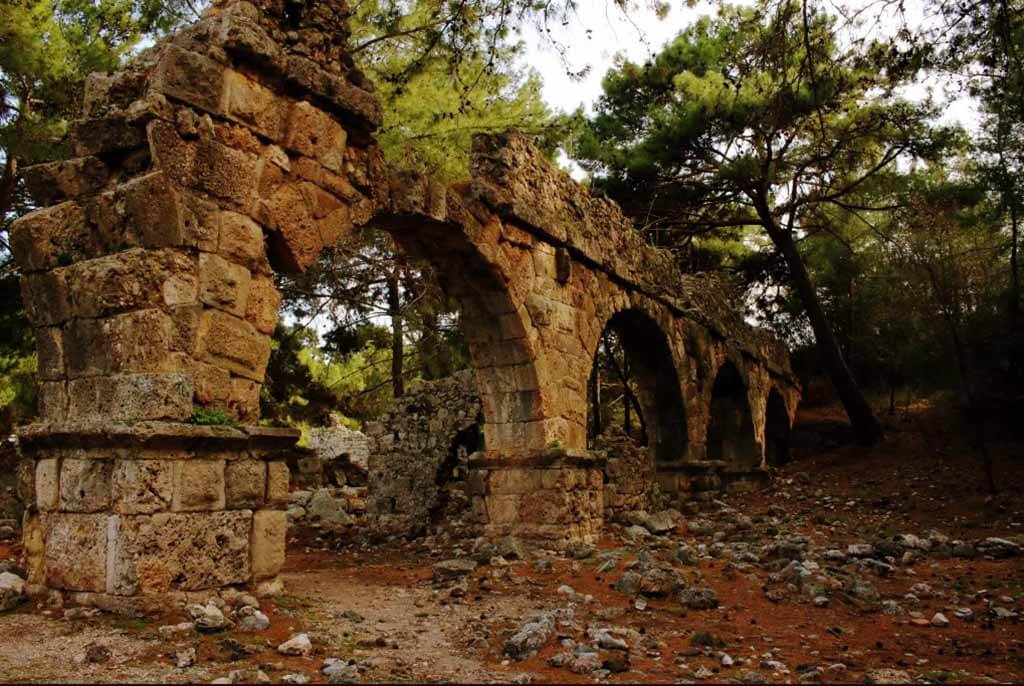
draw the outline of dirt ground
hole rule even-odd
[[[109,616],[68,620],[61,609],[25,605],[0,615],[0,682],[208,682],[240,670],[260,670],[272,681],[303,674],[315,683],[327,680],[319,670],[328,656],[354,661],[362,682],[676,682],[680,681],[853,682],[903,678],[922,683],[1024,681],[1024,554],[997,559],[921,554],[883,566],[833,560],[822,552],[908,533],[973,542],[995,537],[1024,542],[1024,459],[1017,444],[1003,443],[994,448],[1000,495],[988,495],[976,458],[943,433],[943,421],[923,425],[912,415],[891,419],[886,443],[871,450],[835,443],[828,438],[829,412],[809,410],[800,419],[811,438],[797,439],[796,458],[763,490],[727,496],[665,536],[640,536],[613,525],[595,550],[574,550],[572,555],[533,550],[523,559],[496,560],[472,570],[465,584],[434,581],[432,567],[440,560],[472,557],[472,542],[444,543],[418,541],[380,544],[306,531],[291,542],[285,577],[286,595],[262,603],[271,628],[259,633],[224,632],[163,638],[158,627],[182,621],[179,615],[133,619]],[[675,594],[639,596],[614,589],[625,573],[678,559],[680,549],[697,552],[692,563],[675,567],[685,583],[714,590],[718,608],[688,609]],[[834,585],[821,607],[797,585],[785,583],[789,560],[767,560],[764,545],[779,541],[804,546],[803,560],[815,560]],[[561,609],[570,611],[536,653],[518,661],[505,653],[508,640],[532,616]],[[604,671],[577,674],[551,659],[584,644],[605,628],[624,640],[629,649],[600,651]],[[309,657],[283,657],[275,647],[298,632],[308,632],[315,648]],[[93,663],[81,658],[96,643],[110,648],[110,659]],[[176,668],[174,655],[191,647],[198,652],[193,667]],[[849,592],[850,584],[865,581],[877,591],[877,599]],[[0,560],[17,556],[14,545],[0,543]],[[882,610],[884,600],[902,607],[898,614]],[[937,612],[949,619],[948,627],[931,622]],[[252,672],[233,675],[236,682],[260,677]]]

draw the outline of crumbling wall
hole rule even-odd
[[[418,533],[441,520],[456,528],[468,511],[468,497],[464,491],[470,453],[484,449],[481,432],[482,412],[480,397],[472,370],[465,370],[445,379],[411,384],[404,397],[398,399],[379,421],[366,424],[366,432],[370,441],[368,510],[375,519],[375,525],[383,532],[399,534]]]

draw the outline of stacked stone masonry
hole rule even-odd
[[[469,456],[484,448],[481,435],[482,413],[480,399],[472,372],[464,371],[445,379],[412,383],[403,397],[396,399],[380,419],[367,425],[366,430],[370,443],[368,474],[368,511],[373,517],[374,526],[383,532],[395,534],[422,532],[443,519],[448,527],[468,515],[469,503],[466,485]]]
[[[36,587],[58,589],[70,594],[69,600],[131,612],[162,606],[170,595],[185,599],[231,585],[259,591],[276,589],[284,555],[289,478],[287,466],[274,458],[295,440],[292,431],[267,429],[245,431],[216,427],[191,427],[155,422],[112,426],[98,432],[92,425],[39,426],[21,433],[21,448],[36,467],[21,489],[34,505],[25,513],[23,530],[30,573],[28,581]]]
[[[477,137],[469,182],[448,188],[421,174],[389,169],[373,136],[382,119],[379,101],[347,51],[349,9],[341,0],[216,0],[197,22],[165,38],[118,73],[89,77],[82,112],[68,138],[73,157],[25,169],[25,183],[40,207],[11,226],[11,246],[22,273],[23,304],[38,335],[40,424],[31,431],[69,436],[61,450],[91,449],[89,437],[111,426],[161,421],[188,429],[192,418],[224,416],[244,425],[255,424],[280,301],[272,275],[306,269],[324,248],[368,225],[390,232],[402,249],[434,263],[449,294],[458,301],[481,397],[485,450],[470,460],[469,484],[476,513],[488,534],[509,531],[551,539],[594,538],[601,525],[601,460],[585,447],[586,384],[600,333],[611,320],[642,323],[662,365],[647,370],[640,400],[662,417],[652,428],[659,459],[688,463],[744,452],[744,471],[764,464],[766,403],[774,391],[791,419],[800,393],[781,344],[746,325],[731,303],[727,285],[704,276],[679,274],[669,255],[647,246],[614,204],[573,183],[518,133]],[[730,369],[732,401],[743,401],[735,422],[715,423],[716,379]],[[85,533],[51,529],[34,535],[44,554],[57,543],[90,555]],[[68,506],[98,508],[91,512],[60,512],[68,517],[124,517],[101,494],[87,493],[77,505],[69,492]],[[162,522],[188,514],[194,494],[173,492],[168,511],[144,515]],[[749,436],[739,443],[709,430],[709,425],[749,427]],[[224,455],[224,508],[235,487]],[[91,483],[114,482],[116,460],[109,471],[85,477]],[[68,590],[79,583],[57,575],[45,583]],[[39,464],[57,457],[41,447],[30,455]],[[68,462],[69,484],[80,468]],[[152,460],[177,462],[176,452]]]

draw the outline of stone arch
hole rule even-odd
[[[686,458],[688,447],[687,415],[675,357],[671,341],[661,325],[648,313],[638,307],[629,307],[618,311],[607,319],[602,331],[611,330],[617,333],[631,365],[630,376],[636,382],[638,399],[645,422],[649,451],[656,464],[675,463]],[[595,343],[591,360],[591,374],[594,360],[599,343]]]
[[[772,386],[767,397],[766,403],[764,433],[765,453],[766,464],[771,467],[777,467],[788,463],[791,457],[790,453],[791,425],[790,415],[783,395],[776,387]]]
[[[533,341],[528,334],[531,325],[523,307],[517,304],[505,271],[495,258],[480,248],[487,243],[481,226],[465,226],[435,220],[421,214],[384,212],[374,218],[371,225],[389,233],[401,249],[412,256],[424,259],[436,268],[442,289],[458,303],[460,324],[468,345],[482,405],[484,441],[489,449],[508,455],[543,448],[544,434],[538,427],[544,420],[544,406],[534,360],[538,357]]]
[[[728,470],[753,470],[761,464],[761,452],[756,440],[746,381],[735,364],[727,360],[718,369],[711,390],[709,416],[706,432],[706,455],[709,460],[722,461]]]

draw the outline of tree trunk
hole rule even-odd
[[[858,441],[867,445],[876,443],[882,438],[882,425],[863,395],[842,354],[835,334],[821,305],[819,298],[794,241],[791,232],[778,226],[773,216],[761,211],[761,216],[770,237],[786,261],[795,288],[803,304],[814,333],[818,352],[844,407]]]
[[[595,360],[588,386],[588,393],[590,404],[590,413],[591,419],[589,428],[591,441],[595,441],[602,431],[601,403],[600,392],[599,366],[596,359]]]
[[[388,312],[392,325],[392,358],[391,365],[393,396],[397,398],[404,395],[403,365],[404,361],[404,329],[401,311],[401,297],[399,285],[399,275],[397,269],[388,274],[387,280]]]

